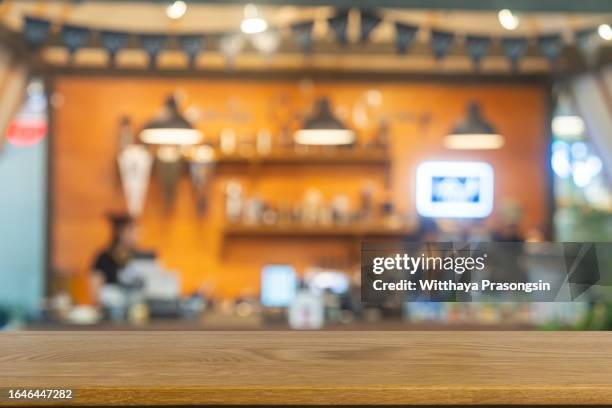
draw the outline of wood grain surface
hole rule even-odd
[[[22,332],[0,334],[0,405],[7,405],[7,389],[71,388],[76,396],[70,403],[83,405],[132,404],[527,404],[612,404],[612,333],[551,332],[360,332]]]

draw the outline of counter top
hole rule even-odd
[[[612,404],[612,332],[370,332],[366,331],[302,332],[17,332],[0,334],[0,405],[8,403],[8,389],[62,388],[75,390],[71,403],[89,405],[128,404],[348,404]]]

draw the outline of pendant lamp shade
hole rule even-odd
[[[167,100],[162,110],[149,122],[145,126],[140,133],[140,138],[143,143],[157,145],[192,145],[200,143],[203,138],[202,133],[196,129],[180,114],[175,98],[171,96]]]
[[[493,126],[483,118],[480,107],[477,103],[473,102],[468,106],[467,117],[456,126],[449,135],[444,138],[444,146],[449,149],[466,150],[486,150],[499,149],[505,144],[505,140],[503,136],[497,133]]]
[[[321,98],[316,103],[314,111],[312,115],[306,118],[301,129],[294,133],[294,139],[296,143],[306,145],[346,145],[354,143],[355,139],[355,133],[351,130],[346,128],[344,124],[333,115],[328,98]]]

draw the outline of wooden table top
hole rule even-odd
[[[75,390],[72,403],[96,405],[115,404],[493,404],[612,404],[612,333],[595,332],[286,332],[21,332],[0,334],[0,405],[7,404],[8,389],[68,388]]]

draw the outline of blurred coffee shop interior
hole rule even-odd
[[[498,9],[500,1],[426,1],[264,0],[255,4],[239,1],[171,0],[3,0],[0,4],[0,326],[7,330],[75,328],[176,329],[300,329],[525,328],[612,329],[612,305],[596,300],[574,303],[395,303],[368,305],[360,303],[360,243],[367,241],[608,241],[612,236],[612,6],[608,0],[507,1],[516,9]],[[471,183],[470,171],[492,175],[485,183]]]

